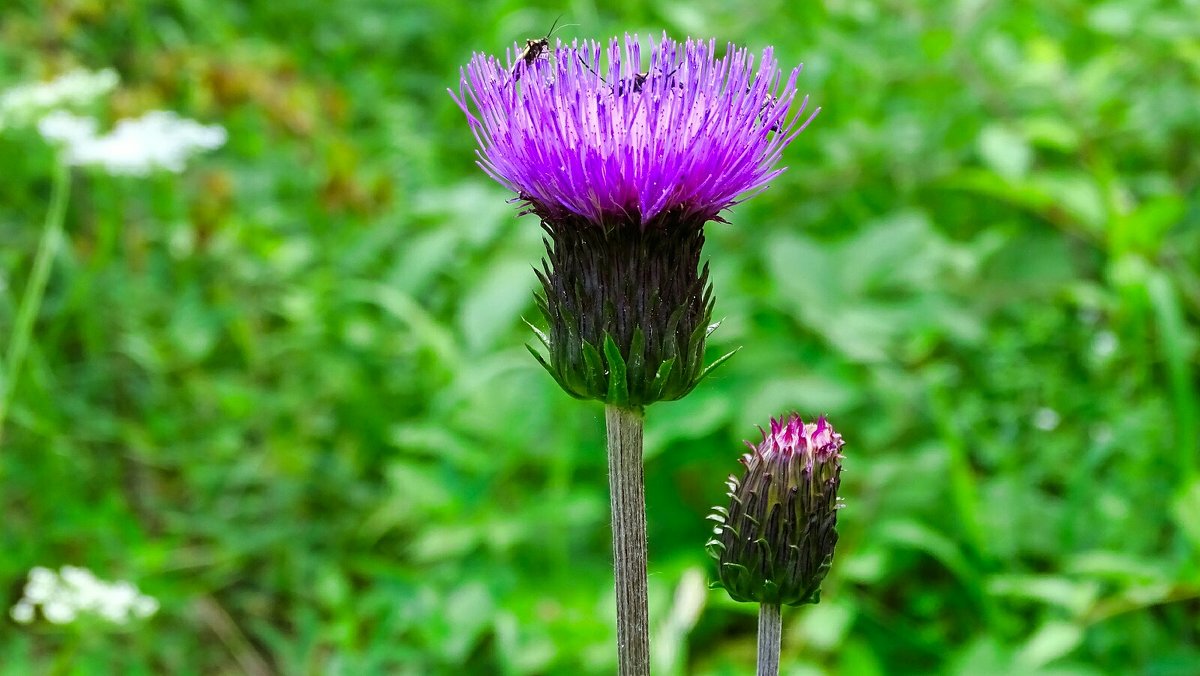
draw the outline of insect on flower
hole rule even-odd
[[[478,159],[483,172],[514,192],[523,212],[536,214],[546,232],[547,254],[537,272],[542,288],[537,302],[550,331],[538,335],[547,353],[535,356],[570,396],[637,408],[686,396],[713,368],[704,364],[704,342],[713,325],[711,283],[701,256],[706,222],[724,220],[722,213],[766,188],[784,168],[776,166],[784,151],[816,113],[805,113],[807,98],[797,93],[798,66],[784,74],[769,47],[758,57],[732,44],[719,51],[715,41],[676,41],[665,35],[649,42],[648,60],[637,37],[612,38],[605,43],[583,40],[554,46],[548,57],[533,62],[516,92],[510,85],[514,66],[525,62],[520,44],[502,59],[478,52],[462,70],[459,91],[451,91],[479,144]],[[764,102],[773,101],[764,119]]]
[[[797,91],[798,66],[785,76],[770,49],[755,61],[747,50],[728,46],[719,58],[715,41],[675,41],[666,36],[652,44],[646,60],[636,38],[614,39],[604,44],[587,41],[554,49],[552,77],[524,77],[520,96],[513,96],[510,76],[522,50],[510,50],[507,62],[486,54],[477,54],[462,70],[459,92],[452,92],[480,140],[480,164],[487,173],[551,219],[580,218],[608,227],[617,219],[627,219],[643,230],[665,218],[695,217],[703,221],[717,218],[719,213],[764,188],[782,169],[775,168],[782,147],[790,144],[815,113],[800,114],[807,102]],[[658,89],[659,77],[684,64],[671,78],[683,82],[687,93],[678,96],[678,89],[664,89],[665,96],[616,96],[610,93],[619,80],[648,70],[642,94]],[[765,101],[778,98],[765,119],[760,121]],[[777,124],[781,130],[771,136],[765,128]],[[602,83],[596,72],[602,73],[609,83]],[[631,91],[636,79],[625,85]]]
[[[774,96],[768,96],[761,107],[759,117],[759,121],[765,123],[779,104],[779,99]],[[768,130],[772,132],[779,132],[781,129],[780,122],[776,121],[769,126]]]
[[[632,93],[641,93],[647,81],[651,79],[651,72],[636,73],[630,77],[622,78],[616,81],[615,85],[609,84],[605,78],[601,75],[579,53],[578,58],[581,64],[605,84],[609,86],[614,96],[622,96]],[[682,89],[684,84],[675,80],[673,76],[679,71],[682,64],[667,73],[655,76],[655,79],[661,79],[668,88],[677,85]]]
[[[513,82],[519,81],[522,67],[528,69],[549,47],[549,38],[554,34],[560,15],[552,24],[550,31],[540,39],[526,39],[526,46],[513,66],[512,77]],[[557,28],[560,29],[570,27],[576,24],[568,24]]]

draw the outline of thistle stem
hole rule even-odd
[[[3,437],[4,426],[15,391],[18,379],[30,342],[34,323],[38,314],[53,260],[58,250],[62,236],[70,179],[70,168],[61,158],[57,161],[52,181],[49,207],[44,222],[42,235],[17,313],[7,349],[0,371],[0,441]]]
[[[781,646],[781,607],[777,604],[761,603],[759,610],[759,618],[757,656],[757,676],[778,676],[779,670]]]
[[[648,676],[650,662],[648,633],[647,568],[647,546],[643,463],[643,415],[641,409],[629,409],[607,404],[606,413],[610,498],[612,521],[617,620],[619,675],[624,676]]]

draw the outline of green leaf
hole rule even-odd
[[[726,362],[735,354],[743,348],[740,346],[723,355],[707,366],[697,377],[694,382],[693,387]]]
[[[694,372],[700,368],[703,360],[704,345],[704,341],[708,333],[708,328],[707,324],[702,322],[695,327],[689,337],[687,351],[685,355],[686,362]],[[688,374],[689,378],[693,374]]]
[[[550,349],[550,344],[549,337],[542,331],[522,316],[522,321],[533,331],[535,335],[548,350]]]
[[[1018,132],[997,124],[991,124],[983,129],[978,138],[979,150],[986,164],[998,174],[1008,179],[1016,179],[1027,175],[1033,156],[1032,151],[1025,137]]]
[[[1189,540],[1194,551],[1200,551],[1200,480],[1193,480],[1181,490],[1172,505],[1172,514],[1181,531]]]
[[[586,366],[586,372],[584,376],[586,380],[586,389],[589,395],[597,396],[607,390],[606,380],[607,376],[600,353],[595,346],[588,342],[582,342],[581,346],[583,359]]]
[[[526,344],[524,345],[529,352],[537,361],[553,378],[562,390],[574,398],[579,399],[587,399],[578,394],[564,382],[557,370],[552,367],[536,350],[533,346]]]
[[[629,404],[629,390],[626,365],[618,347],[611,335],[606,332],[603,347],[608,366],[608,390],[606,403],[622,406]]]
[[[1045,623],[1025,644],[1017,654],[1015,661],[1029,671],[1037,670],[1075,650],[1083,642],[1084,634],[1083,628],[1073,623],[1052,620]]]
[[[641,392],[644,396],[648,385],[645,381],[645,338],[640,326],[635,327],[629,352],[627,378],[631,391]]]
[[[652,395],[647,397],[648,401],[657,401],[662,399],[666,386],[675,366],[675,358],[671,357],[661,363],[650,390]]]

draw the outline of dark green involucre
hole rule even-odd
[[[711,555],[718,560],[718,586],[725,588],[734,600],[783,605],[799,605],[819,602],[820,585],[830,569],[838,537],[836,526],[843,440],[823,418],[805,425],[796,413],[786,420],[771,420],[771,433],[763,432],[763,441],[740,460],[748,468],[742,481],[731,475],[727,483],[731,502],[728,508],[717,507],[709,518],[717,522],[714,537],[706,544]]]
[[[544,357],[531,347],[530,351],[570,396],[595,400],[635,409],[662,400],[676,400],[686,395],[713,369],[732,355],[732,351],[705,368],[703,362],[706,338],[716,326],[710,325],[713,303],[707,265],[699,266],[703,241],[703,220],[674,218],[667,213],[644,227],[630,223],[599,224],[583,219],[543,218],[547,255],[537,274],[543,288],[536,301],[550,328],[546,334],[531,326],[549,353]]]

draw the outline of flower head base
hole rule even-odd
[[[619,227],[608,231],[572,221],[545,221],[547,256],[538,275],[543,287],[536,301],[550,328],[547,335],[533,328],[549,354],[544,358],[530,347],[534,356],[568,394],[581,399],[595,399],[623,407],[639,408],[657,401],[676,400],[686,395],[709,373],[731,356],[731,352],[704,366],[705,339],[717,327],[711,323],[713,302],[707,267],[699,267],[704,230],[681,223],[644,231]]]
[[[731,475],[728,482],[731,503],[728,510],[718,507],[710,518],[716,521],[715,537],[708,542],[709,553],[719,561],[719,586],[723,586],[734,600],[783,605],[798,605],[818,602],[820,585],[830,568],[837,539],[836,522],[840,501],[837,495],[840,482],[842,438],[823,417],[806,425],[795,412],[785,419],[772,419],[769,432],[764,431],[762,442],[741,458],[747,470],[742,482]]]
[[[813,117],[801,118],[808,99],[795,106],[797,66],[784,83],[771,49],[764,49],[756,69],[750,52],[729,45],[723,58],[716,58],[714,41],[677,43],[664,35],[658,44],[650,44],[649,70],[643,71],[639,40],[626,35],[623,46],[614,37],[607,50],[607,63],[602,63],[600,43],[587,41],[557,46],[551,58],[521,62],[519,45],[508,52],[506,65],[485,54],[476,54],[463,72],[459,94],[451,93],[464,111],[479,143],[480,166],[493,178],[513,191],[543,218],[556,219],[574,216],[596,225],[649,227],[666,215],[701,222],[718,218],[719,212],[762,188],[783,170],[775,167],[784,149]]]

